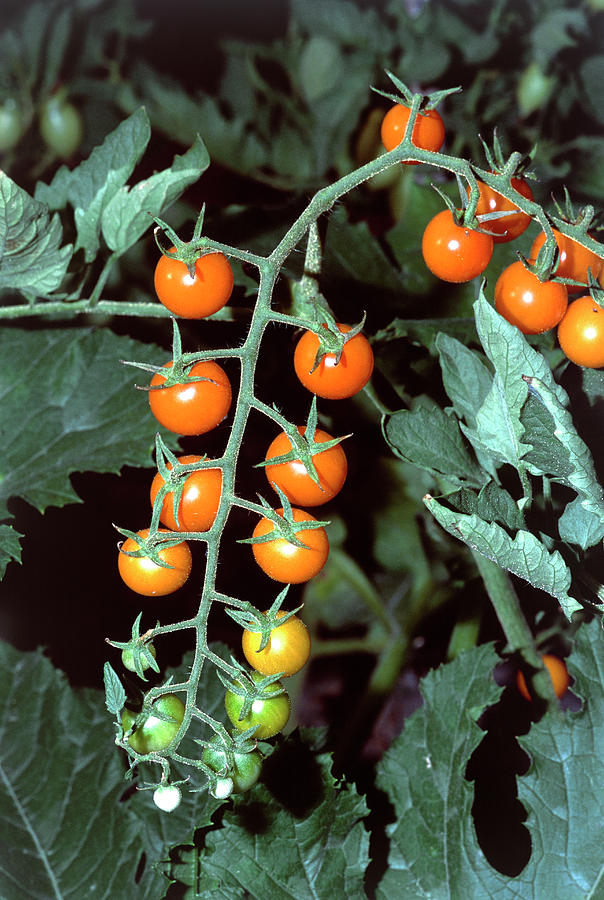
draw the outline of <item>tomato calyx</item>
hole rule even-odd
[[[334,356],[336,365],[340,363],[345,344],[361,332],[364,326],[367,315],[364,311],[361,321],[353,326],[340,326],[327,309],[322,309],[320,318],[315,321],[315,326],[307,329],[318,337],[318,346],[310,374],[317,370],[326,356]]]
[[[237,609],[226,609],[227,614],[242,627],[248,631],[260,634],[261,639],[257,650],[261,651],[266,648],[270,640],[272,631],[284,624],[298,613],[303,608],[303,604],[291,611],[281,611],[281,606],[288,592],[290,585],[288,584],[278,595],[269,609],[265,612],[261,612],[250,603],[246,603],[244,607]]]
[[[280,509],[273,509],[265,499],[259,495],[262,506],[262,514],[264,518],[270,520],[274,525],[273,529],[265,534],[254,537],[239,539],[239,543],[253,544],[268,543],[283,539],[297,548],[310,549],[298,536],[298,532],[313,529],[325,528],[331,522],[318,520],[313,517],[296,520],[294,511],[288,498],[278,485],[274,484],[274,488],[277,492],[283,505]]]
[[[462,91],[461,86],[437,91],[424,95],[413,93],[406,84],[390,71],[386,69],[385,73],[397,89],[398,93],[392,93],[373,87],[373,91],[397,104],[402,104],[412,109],[410,120],[406,130],[408,134],[412,134],[415,116],[413,114],[414,105],[418,115],[433,109],[447,96]]]
[[[183,462],[187,457],[178,458],[166,445],[161,436],[156,434],[156,462],[158,471],[164,483],[158,490],[154,504],[154,513],[153,520],[155,524],[155,512],[157,508],[157,518],[159,520],[164,498],[168,494],[172,494],[172,509],[175,522],[180,527],[178,513],[183,493],[187,479],[192,473],[211,468],[217,468],[215,460],[211,459],[206,455],[198,456],[191,456],[191,461]]]
[[[208,788],[211,795],[218,799],[227,799],[231,794],[249,790],[259,778],[262,766],[262,755],[258,749],[258,742],[247,734],[255,729],[232,734],[223,729],[214,735],[211,740],[195,740],[203,749],[201,760],[197,765],[206,774],[209,783]]]
[[[248,673],[246,669],[233,658],[233,663],[240,673],[238,677],[232,680],[218,671],[218,676],[227,690],[237,697],[241,698],[242,704],[237,721],[242,721],[251,713],[254,702],[259,701],[264,702],[283,695],[287,695],[278,675],[272,675],[264,676],[255,671]],[[247,738],[252,737],[255,729],[251,728],[240,733]]]
[[[322,489],[320,478],[314,462],[315,456],[332,448],[351,436],[350,434],[322,441],[315,440],[317,431],[318,420],[316,402],[316,395],[313,395],[306,425],[300,428],[289,423],[283,430],[290,442],[292,449],[285,454],[268,458],[254,465],[257,467],[275,466],[290,462],[302,463],[308,475],[316,485]]]
[[[152,216],[157,225],[154,231],[154,237],[157,245],[162,255],[174,260],[181,262],[185,265],[191,278],[195,278],[195,264],[199,258],[209,253],[216,252],[214,247],[207,247],[207,239],[202,236],[203,223],[205,214],[205,202],[202,207],[194,227],[193,238],[189,241],[183,241],[171,227],[157,216]],[[167,249],[163,247],[159,237],[162,233],[171,241],[171,246]]]
[[[158,674],[160,670],[156,660],[156,653],[155,648],[151,640],[153,633],[151,628],[141,636],[140,632],[140,623],[143,613],[139,613],[132,627],[132,634],[130,640],[126,642],[113,641],[106,637],[106,642],[117,649],[122,649],[122,661],[126,669],[134,672],[143,680],[147,680],[144,671],[150,668]]]
[[[161,557],[160,551],[183,543],[182,535],[177,535],[164,529],[160,529],[153,531],[145,528],[137,533],[113,524],[114,528],[125,537],[135,541],[140,549],[128,551],[122,549],[122,542],[118,543],[119,552],[125,556],[137,558],[148,558],[159,567],[170,569],[175,568]]]

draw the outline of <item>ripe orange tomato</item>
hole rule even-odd
[[[274,580],[286,583],[301,583],[309,580],[320,572],[328,558],[329,550],[329,542],[325,529],[321,528],[303,529],[297,532],[297,537],[307,546],[298,547],[282,537],[263,543],[255,543],[251,545],[256,562],[265,573]],[[253,533],[253,537],[260,537],[274,531],[274,522],[263,516],[256,526]],[[303,510],[292,508],[293,517],[295,522],[316,520],[312,515]],[[277,509],[278,514],[283,515],[283,509]]]
[[[262,635],[258,632],[244,630],[242,636],[242,646],[243,652],[249,664],[257,671],[264,675],[273,675],[281,673],[285,676],[290,676],[300,671],[307,662],[310,655],[311,643],[308,631],[304,623],[296,616],[292,616],[283,624],[272,629],[269,641],[264,650],[259,650]],[[285,614],[282,610],[276,614],[280,618]]]
[[[178,508],[178,525],[174,513],[174,493],[169,491],[164,497],[159,520],[171,530],[189,532],[204,532],[209,530],[214,523],[220,502],[222,490],[222,470],[218,468],[208,468],[193,472],[186,477]],[[158,492],[164,484],[164,479],[158,471],[152,482],[150,493],[151,506],[153,505]],[[200,462],[203,457],[196,455],[178,456],[178,462],[184,465]],[[168,470],[173,468],[168,464]]]
[[[445,139],[445,130],[442,118],[435,109],[419,112],[416,119],[411,137],[413,144],[419,148],[435,152],[439,151]],[[381,127],[381,134],[382,142],[386,150],[390,151],[399,145],[403,139],[405,130],[410,116],[410,108],[402,104],[396,104],[385,114]],[[414,161],[408,162],[413,165],[418,164]]]
[[[269,483],[273,483],[281,489],[292,503],[302,506],[317,506],[329,502],[341,489],[347,476],[347,458],[340,443],[326,450],[313,454],[312,460],[319,478],[320,485],[312,479],[303,463],[299,459],[265,467],[265,473]],[[292,448],[292,443],[286,433],[281,433],[271,443],[266,453],[266,460],[286,455]],[[314,442],[319,443],[329,442],[333,437],[321,429],[315,429]],[[303,435],[306,431],[306,427],[298,426],[299,433]]]
[[[223,307],[229,300],[233,287],[233,273],[230,263],[222,252],[212,252],[200,256],[195,263],[195,274],[192,278],[186,265],[181,261],[162,255],[156,266],[154,277],[155,290],[161,303],[174,314],[184,318],[197,319],[209,316]]]
[[[543,662],[549,673],[557,697],[561,697],[565,693],[569,686],[570,682],[570,678],[564,661],[555,656],[548,654],[542,656]],[[527,686],[525,677],[521,671],[517,671],[516,681],[519,692],[530,702],[532,698]]]
[[[499,212],[514,212],[499,219],[494,219],[483,222],[482,227],[492,234],[494,243],[500,243],[512,241],[521,235],[528,227],[531,221],[531,217],[517,208],[512,202],[482,182],[478,181],[480,196],[476,210],[476,216]],[[524,179],[515,177],[510,180],[512,185],[522,196],[533,201],[533,193],[531,187]],[[468,196],[470,192],[468,188]]]
[[[159,554],[160,558],[173,568],[165,568],[158,565],[147,556],[137,557],[127,556],[123,551],[131,552],[139,550],[140,544],[128,537],[122,545],[118,557],[118,568],[120,576],[127,586],[137,593],[146,596],[163,596],[171,593],[182,587],[188,578],[192,567],[192,557],[188,544],[184,541],[174,546],[160,549]],[[147,538],[150,529],[142,529],[137,534],[143,539]],[[163,528],[162,533],[168,533]]]
[[[594,278],[599,279],[604,265],[604,261],[591,251],[554,229],[553,233],[560,252],[560,259],[558,267],[555,273],[556,277],[568,278],[582,282],[587,286],[588,280],[587,272],[590,268]],[[530,253],[531,259],[536,259],[538,253],[545,242],[545,233],[541,232],[534,241]],[[577,293],[585,289],[581,287],[568,285],[567,289],[569,293]]]
[[[563,351],[568,358],[577,365],[592,368],[599,368],[604,366],[604,310],[588,295],[575,300],[570,304],[566,313],[558,326],[558,340]]]
[[[518,260],[503,270],[495,285],[495,305],[498,312],[509,322],[517,327],[525,334],[536,334],[545,332],[556,326],[565,314],[568,303],[568,294],[564,285],[551,281],[542,282]]]
[[[232,400],[232,393],[230,381],[223,369],[215,361],[203,360],[196,363],[189,371],[191,377],[202,377],[210,380],[177,384],[164,389],[149,391],[149,401],[152,412],[158,422],[171,431],[183,435],[198,435],[206,433],[218,425],[228,414]],[[166,380],[162,374],[156,372],[151,381],[151,386],[162,384]],[[171,360],[163,368],[169,368],[173,365]]]
[[[446,208],[430,220],[423,234],[422,241],[422,252],[426,265],[439,279],[453,283],[460,283],[469,281],[484,271],[489,263],[493,252],[493,240],[491,236],[483,232],[460,225],[456,223],[450,210]]]
[[[299,340],[294,353],[294,366],[296,374],[303,386],[317,395],[326,399],[342,399],[350,397],[359,392],[369,380],[373,370],[374,362],[373,352],[367,338],[359,332],[345,344],[339,362],[334,353],[326,353],[317,368],[312,371],[319,346],[319,339],[313,331],[306,331]],[[350,332],[351,326],[342,324],[336,324],[341,333]]]

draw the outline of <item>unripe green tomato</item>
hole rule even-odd
[[[299,64],[299,82],[304,96],[309,105],[316,102],[336,87],[341,76],[343,61],[340,47],[329,38],[323,35],[315,35],[308,39],[301,54]]]
[[[211,742],[217,746],[203,748],[202,760],[207,765],[223,779],[229,777],[232,781],[232,792],[237,793],[248,791],[258,780],[262,767],[262,757],[257,751],[243,752],[234,751],[233,756],[234,765],[232,770],[228,769],[227,755],[218,736]]]
[[[185,713],[185,707],[180,698],[173,694],[166,694],[155,701],[153,708],[164,715],[172,717],[173,721],[164,720],[152,714],[139,726],[133,731],[128,740],[130,746],[141,755],[166,749],[173,741],[179,729]],[[122,726],[125,732],[132,726],[136,718],[136,714],[125,707],[122,712]]]
[[[175,785],[161,785],[154,791],[153,800],[156,806],[163,811],[169,813],[175,810],[180,804],[182,797],[179,787]]]
[[[4,152],[13,148],[18,144],[23,132],[23,116],[20,108],[16,101],[12,98],[7,98],[0,106],[0,152]]]
[[[253,701],[250,712],[242,720],[238,719],[243,706],[244,698],[229,690],[225,693],[225,706],[228,717],[234,726],[241,732],[256,726],[254,738],[262,740],[272,737],[281,731],[287,723],[290,713],[290,704],[289,697],[285,691],[273,697],[268,696],[266,700],[258,699]],[[270,685],[264,690],[269,694],[282,685],[278,680]],[[252,679],[257,682],[262,681],[264,676],[254,670],[251,674]]]
[[[546,104],[552,92],[555,81],[554,76],[546,76],[539,63],[531,62],[520,76],[517,86],[516,93],[520,114],[523,118],[529,115]]]
[[[125,668],[135,673],[134,657],[132,649],[127,648],[122,651],[122,662]],[[144,671],[151,667],[151,664],[142,654],[140,658],[142,670]],[[149,642],[146,646],[155,660],[156,657],[156,651],[154,645]]]
[[[81,115],[74,105],[58,96],[48,98],[41,109],[39,123],[40,133],[46,145],[60,157],[67,158],[74,154],[81,144],[83,133],[83,124]]]

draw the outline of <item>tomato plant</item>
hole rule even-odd
[[[128,739],[129,745],[140,755],[164,750],[174,741],[184,717],[185,706],[178,696],[174,694],[165,694],[157,699],[152,706],[152,712],[141,724],[136,727]],[[122,726],[125,732],[133,726],[137,717],[136,713],[125,707],[122,713]]]
[[[283,537],[277,537],[273,540],[261,543],[253,543],[252,548],[255,559],[262,570],[272,579],[286,583],[299,583],[308,581],[320,572],[328,558],[329,550],[329,542],[325,529],[320,527],[296,531],[296,537],[306,546],[300,547]],[[257,538],[269,534],[275,530],[275,524],[270,518],[262,517],[255,528],[252,537]],[[292,513],[295,522],[316,521],[314,517],[305,511],[294,507]],[[277,509],[277,514],[282,515],[284,509]]]
[[[495,305],[498,312],[508,321],[517,327],[525,334],[536,334],[545,332],[555,327],[565,314],[568,303],[568,293],[564,285],[551,281],[539,281],[538,277],[526,268],[522,261],[518,260],[503,270],[495,285]]]
[[[196,260],[193,276],[184,262],[163,254],[155,267],[154,284],[157,295],[162,304],[173,313],[184,318],[197,319],[209,316],[221,309],[229,300],[233,287],[233,273],[231,265],[223,253],[215,252],[202,255]],[[172,246],[171,253],[176,250]]]
[[[202,360],[194,364],[188,374],[190,378],[202,378],[207,380],[197,381],[187,381],[164,388],[149,390],[149,403],[153,414],[159,423],[171,431],[183,435],[199,435],[210,431],[223,421],[229,412],[232,400],[232,391],[230,381],[223,368],[213,361]],[[165,376],[156,372],[151,381],[151,389],[165,383]],[[167,362],[163,368],[172,368],[172,362]]]
[[[422,254],[425,262],[432,273],[442,280],[454,283],[460,283],[469,281],[483,272],[489,263],[493,252],[493,238],[485,233],[456,223],[450,210],[446,209],[434,216],[425,228],[422,238]]]
[[[551,654],[544,654],[542,657],[543,663],[548,671],[557,697],[561,697],[569,687],[570,679],[567,668],[563,660]],[[516,676],[516,681],[518,689],[525,698],[530,701],[532,698],[527,686],[526,680],[524,674],[519,670]]]
[[[559,324],[557,334],[560,345],[566,356],[577,365],[590,368],[599,368],[604,366],[604,309],[589,296],[584,296],[575,300],[569,305],[566,313]]]
[[[228,689],[225,695],[225,706],[227,714],[232,724],[241,732],[251,728],[256,728],[253,735],[255,739],[262,740],[272,737],[281,732],[287,723],[290,713],[290,701],[286,692],[282,691],[274,696],[269,695],[275,694],[277,689],[282,689],[282,684],[278,681],[267,686],[263,691],[268,695],[266,699],[257,699],[252,702],[250,713],[240,718],[245,698]],[[257,672],[251,672],[251,678],[257,683],[263,680],[264,676]],[[236,683],[241,686],[241,681]]]
[[[259,752],[255,750],[243,752],[236,749],[232,750],[233,766],[229,765],[228,755],[219,737],[215,736],[210,745],[205,747],[202,754],[202,760],[207,765],[218,775],[232,779],[234,793],[243,793],[250,789],[259,779],[262,769],[262,758]]]
[[[159,565],[148,556],[129,556],[125,553],[139,550],[139,545],[133,538],[127,538],[121,546],[118,556],[118,568],[120,576],[127,586],[137,593],[146,596],[162,596],[172,593],[184,585],[188,578],[192,567],[192,558],[188,544],[184,541],[173,546],[163,548],[159,550],[159,558],[171,568]],[[143,529],[136,534],[145,540],[149,534],[149,529]]]
[[[134,655],[132,649],[126,647],[122,652],[122,663],[126,669],[132,672],[136,672],[136,667],[134,663]],[[146,659],[144,655],[141,655],[140,659],[142,671],[145,671],[151,667],[151,663]],[[152,643],[147,643],[146,647],[153,657],[156,660],[156,649]]]
[[[320,350],[320,339],[313,331],[306,331],[298,341],[294,354],[294,367],[296,374],[302,385],[315,394],[326,399],[345,399],[359,392],[368,382],[373,370],[374,362],[373,352],[367,338],[359,332],[345,343],[339,359],[335,353],[326,353],[317,365],[317,354]],[[338,323],[337,327],[342,334],[351,331],[351,326]]]
[[[482,215],[507,212],[507,215],[483,222],[482,227],[491,234],[494,243],[502,243],[514,240],[524,233],[531,221],[531,217],[517,208],[512,202],[483,182],[478,181],[480,195],[475,214],[478,218]],[[512,187],[525,198],[533,201],[533,191],[525,179],[518,177],[512,177],[511,182]]]
[[[587,285],[588,281],[588,269],[590,269],[594,278],[599,279],[604,262],[594,253],[553,228],[554,237],[560,252],[559,264],[555,272],[556,277],[572,279]],[[541,232],[535,239],[532,245],[530,253],[532,260],[536,259],[539,251],[545,243],[545,233]],[[582,291],[584,287],[572,285],[567,285],[568,293],[576,293]]]
[[[311,643],[308,631],[304,623],[296,616],[292,616],[283,624],[272,629],[268,643],[264,649],[259,650],[262,634],[246,629],[242,633],[242,649],[249,664],[257,671],[264,675],[271,675],[282,674],[287,677],[301,670],[308,660],[310,655]],[[281,618],[285,614],[280,610],[277,617]]]
[[[413,144],[419,148],[435,152],[439,151],[445,139],[445,130],[443,120],[436,109],[421,110],[416,118],[411,137]],[[410,115],[410,109],[402,104],[396,104],[384,116],[381,127],[381,136],[384,147],[388,152],[401,144]],[[408,164],[417,164],[413,161]]]
[[[219,507],[222,491],[222,470],[218,468],[208,468],[195,471],[186,476],[177,510],[178,518],[177,524],[174,509],[174,492],[167,492],[163,499],[160,516],[160,521],[173,531],[196,532],[205,532],[212,527]],[[158,492],[165,482],[160,472],[157,472],[153,479],[150,490],[150,501],[153,506]],[[202,461],[203,457],[193,454],[177,457],[179,464],[187,465]],[[168,463],[167,467],[170,471],[173,467]]]
[[[290,501],[301,506],[315,506],[324,504],[335,497],[344,485],[348,468],[346,455],[340,443],[312,455],[312,459],[319,481],[317,485],[301,460],[295,459],[285,462],[265,466],[265,473],[269,482],[278,486]],[[292,449],[292,442],[285,433],[281,433],[272,442],[267,450],[265,458],[267,461],[288,454]],[[328,433],[320,429],[316,429],[313,439],[315,443],[325,443],[334,439]],[[299,426],[298,431],[302,436],[307,432],[305,426]]]

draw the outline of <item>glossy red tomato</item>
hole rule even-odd
[[[212,252],[200,256],[195,263],[195,274],[192,278],[185,263],[165,255],[161,256],[156,266],[154,278],[155,289],[158,297],[162,304],[173,313],[184,318],[197,319],[209,316],[223,307],[229,300],[233,287],[233,273],[230,263],[222,252]]]
[[[604,310],[589,295],[577,299],[570,304],[566,313],[558,326],[558,340],[563,351],[569,360],[578,365],[590,368],[599,368],[604,366]]]
[[[298,459],[275,465],[266,466],[265,471],[268,481],[277,485],[285,494],[291,502],[303,507],[321,505],[329,501],[341,490],[347,476],[347,458],[340,443],[326,450],[312,455],[313,463],[319,477],[319,485],[312,479],[303,463]],[[266,453],[266,460],[286,455],[292,448],[292,443],[286,433],[281,433],[271,443]],[[315,429],[314,443],[324,443],[332,440],[331,435],[320,429]],[[300,434],[305,434],[306,428],[299,425],[298,430]]]
[[[141,545],[134,540],[128,537],[122,544],[118,557],[118,568],[120,576],[127,586],[137,593],[146,596],[163,596],[171,593],[182,587],[188,578],[192,567],[192,557],[188,545],[185,541],[170,547],[164,548],[159,551],[160,558],[172,567],[168,568],[158,565],[150,558],[146,556],[139,557],[127,556],[124,551],[128,552],[137,551]],[[143,529],[137,533],[144,539],[149,535],[149,529]],[[161,533],[167,533],[164,529]]]
[[[319,339],[313,331],[306,331],[299,340],[294,353],[294,366],[296,374],[303,386],[317,395],[327,399],[342,399],[350,397],[359,392],[368,382],[373,370],[374,362],[373,352],[367,338],[359,332],[345,344],[339,362],[334,353],[327,353],[320,362],[319,366],[312,371],[319,346]],[[339,331],[345,333],[351,330],[351,325],[337,324]]]
[[[278,675],[290,676],[301,670],[308,660],[310,655],[311,643],[308,631],[301,619],[296,616],[291,616],[285,623],[272,629],[269,641],[265,648],[260,651],[261,633],[245,629],[242,633],[242,646],[243,652],[249,664],[257,671],[264,675]],[[281,611],[277,613],[278,618],[282,618],[285,612]]]
[[[562,234],[558,230],[553,229],[554,237],[560,251],[560,261],[555,273],[556,277],[568,278],[588,284],[588,269],[590,269],[594,278],[599,279],[603,269],[604,261],[594,253]],[[541,232],[534,241],[530,253],[531,259],[536,259],[538,253],[545,242],[545,233]],[[568,285],[567,289],[570,294],[583,291],[584,287]]]
[[[570,682],[570,678],[564,661],[555,656],[548,654],[542,656],[543,662],[550,675],[556,696],[560,697],[565,693],[569,686]],[[518,671],[516,677],[516,681],[518,689],[525,698],[530,701],[532,698],[527,686],[526,680],[522,672]]]
[[[480,196],[476,210],[477,216],[499,212],[508,212],[512,213],[499,219],[494,219],[483,222],[482,227],[492,234],[494,243],[500,243],[512,241],[521,235],[528,227],[531,221],[531,217],[517,208],[512,202],[482,182],[478,181]],[[529,200],[533,200],[533,193],[531,187],[524,179],[515,177],[510,180],[516,191]]]
[[[564,285],[551,281],[542,282],[518,260],[503,270],[495,285],[495,305],[498,312],[509,322],[517,327],[525,334],[538,334],[549,330],[558,324],[566,312],[568,301],[568,295]]]
[[[232,393],[230,381],[223,369],[216,362],[203,360],[194,364],[188,374],[193,377],[202,377],[209,380],[179,384],[163,389],[149,391],[149,401],[152,413],[161,425],[174,432],[183,435],[198,435],[208,432],[218,425],[228,414],[232,400]],[[162,384],[166,380],[162,374],[156,372],[151,381],[151,386]],[[172,361],[163,366],[169,369],[172,365]]]
[[[164,497],[159,520],[172,531],[197,532],[207,532],[214,523],[220,502],[222,490],[222,470],[218,468],[208,468],[193,472],[186,477],[178,508],[178,525],[174,513],[174,494],[169,491]],[[164,484],[164,479],[158,471],[153,480],[150,491],[150,500],[153,505],[158,492]],[[200,462],[203,457],[196,455],[178,456],[178,462],[184,465]],[[173,467],[168,465],[169,470]]]
[[[445,139],[445,130],[442,118],[435,108],[418,114],[414,126],[412,134],[412,143],[419,148],[435,152],[439,151]],[[386,150],[390,151],[399,145],[403,139],[405,130],[410,116],[410,108],[402,104],[396,104],[385,114],[381,127],[381,134],[382,142]],[[414,160],[408,164],[417,164]]]
[[[486,233],[456,224],[449,208],[437,214],[427,225],[422,238],[422,252],[426,265],[439,279],[453,283],[460,283],[469,281],[483,272],[489,263],[493,252],[493,239]]]
[[[251,545],[256,562],[265,573],[274,580],[286,583],[301,583],[309,580],[320,572],[328,558],[329,550],[329,543],[325,528],[303,529],[297,532],[297,537],[307,546],[298,547],[282,537],[263,543],[255,543]],[[253,537],[259,537],[274,531],[275,525],[270,519],[262,517],[253,531]],[[312,515],[303,510],[292,508],[294,522],[317,521]],[[282,515],[284,510],[278,509],[278,514]]]

